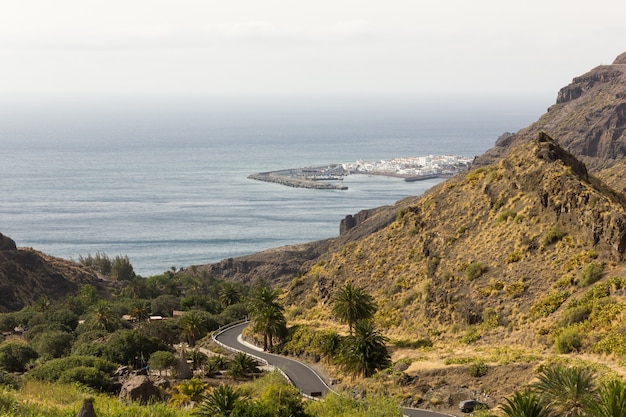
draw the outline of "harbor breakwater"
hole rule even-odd
[[[341,183],[337,184],[330,183],[318,180],[300,178],[276,174],[276,172],[264,172],[249,175],[247,178],[266,182],[275,183],[282,185],[299,188],[322,189],[329,189],[346,190],[349,188]]]

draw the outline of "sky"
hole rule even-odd
[[[137,97],[180,96],[208,97],[258,95],[398,95],[402,96],[521,95],[538,94],[555,98],[559,89],[597,65],[609,64],[626,49],[626,2],[619,0],[365,0],[226,0],[3,0],[0,5],[0,95],[4,100],[53,99],[60,97],[132,96]]]

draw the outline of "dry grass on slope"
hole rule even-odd
[[[541,349],[553,344],[552,326],[566,301],[584,291],[579,282],[581,273],[588,264],[602,265],[604,277],[611,276],[620,264],[621,249],[614,243],[625,235],[621,227],[626,216],[619,196],[606,192],[607,188],[586,174],[585,168],[551,141],[544,138],[522,146],[496,165],[481,168],[449,180],[432,189],[415,204],[399,211],[396,221],[387,228],[347,245],[318,263],[304,276],[296,280],[310,290],[299,300],[306,303],[303,319],[328,319],[328,304],[335,289],[348,280],[366,288],[376,299],[380,308],[376,320],[389,337],[415,340],[429,338],[438,343],[469,343],[479,345],[516,344]]]

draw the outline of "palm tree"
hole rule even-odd
[[[528,390],[521,392],[515,392],[511,398],[504,399],[508,402],[501,407],[505,415],[509,417],[548,417],[551,415],[550,410],[541,403],[540,397],[536,394]]]
[[[92,310],[94,322],[96,327],[103,329],[108,332],[114,330],[114,314],[110,304],[103,300],[99,300],[95,305]]]
[[[622,380],[613,380],[605,384],[604,384],[598,389],[597,398],[590,399],[587,405],[587,411],[590,416],[595,417],[626,417],[626,386]]]
[[[143,303],[144,304],[138,304],[133,307],[132,310],[133,315],[137,321],[141,324],[141,323],[149,320],[150,314],[149,308],[147,304]]]
[[[238,286],[231,282],[224,282],[222,285],[219,296],[220,301],[224,307],[228,307],[228,306],[236,304],[241,301],[242,294]]]
[[[148,294],[148,287],[145,279],[140,277],[134,277],[127,284],[122,291],[122,293],[130,298],[135,299],[145,298]]]
[[[353,376],[358,376],[367,377],[371,376],[377,371],[385,368],[391,365],[390,356],[385,345],[388,340],[381,332],[376,329],[371,321],[363,321],[356,322],[354,335],[348,336],[344,342],[341,357],[341,365],[344,370]]]
[[[187,356],[192,362],[192,366],[193,370],[197,370],[203,367],[208,361],[208,356],[199,350],[198,349],[194,349],[192,350],[187,352]]]
[[[583,415],[585,406],[592,398],[596,390],[593,372],[589,368],[575,367],[558,366],[544,369],[542,373],[538,376],[538,381],[532,385],[545,402],[547,407],[551,409],[554,414],[565,417],[574,417]]]
[[[240,391],[228,385],[221,385],[212,389],[210,394],[206,395],[193,414],[200,417],[229,417],[243,396]]]
[[[365,292],[363,288],[353,286],[351,283],[348,283],[335,294],[333,301],[332,313],[340,322],[348,324],[351,336],[356,322],[363,320],[369,320],[373,317],[377,310],[377,306],[372,296]]]
[[[287,333],[286,320],[283,313],[284,308],[278,301],[279,292],[266,286],[257,288],[254,293],[250,301],[250,313],[253,331],[263,334],[264,342],[264,350],[272,350],[274,339],[282,340]]]
[[[258,372],[257,361],[253,358],[249,356],[242,352],[238,352],[228,364],[228,371],[229,375],[236,379],[245,376],[249,374]]]
[[[266,306],[259,310],[254,312],[253,317],[253,323],[252,327],[255,332],[263,334],[264,344],[264,351],[273,351],[274,345],[274,339],[281,340],[286,336],[287,332],[286,320],[282,311],[281,310],[271,306]]]
[[[181,329],[181,336],[184,337],[191,347],[195,346],[195,342],[204,336],[207,332],[207,327],[202,312],[194,310],[184,314],[179,320],[179,326]]]

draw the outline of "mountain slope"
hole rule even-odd
[[[0,313],[20,310],[24,307],[33,304],[39,297],[44,297],[51,301],[61,300],[68,295],[76,294],[84,284],[90,284],[96,287],[103,296],[107,295],[109,291],[107,282],[99,279],[93,271],[74,262],[49,256],[32,249],[19,249],[12,245],[0,251]]]
[[[512,149],[508,156],[497,163],[455,177],[435,187],[416,202],[398,211],[397,220],[386,228],[344,246],[342,250],[322,256],[307,274],[292,282],[286,299],[294,305],[301,305],[304,299],[319,301],[317,308],[310,309],[303,319],[329,319],[327,306],[335,289],[350,281],[364,287],[375,297],[381,308],[376,320],[388,335],[400,338],[428,337],[435,333],[443,340],[459,340],[464,335],[458,331],[494,319],[492,329],[482,325],[484,341],[491,343],[490,333],[498,341],[521,342],[531,347],[545,342],[538,332],[546,320],[541,309],[546,296],[561,297],[559,304],[586,291],[579,278],[586,266],[593,263],[605,268],[605,277],[620,273],[626,249],[626,206],[624,197],[587,173],[585,166],[542,132],[535,140]],[[560,313],[558,308],[548,314],[547,323],[554,323]]]

